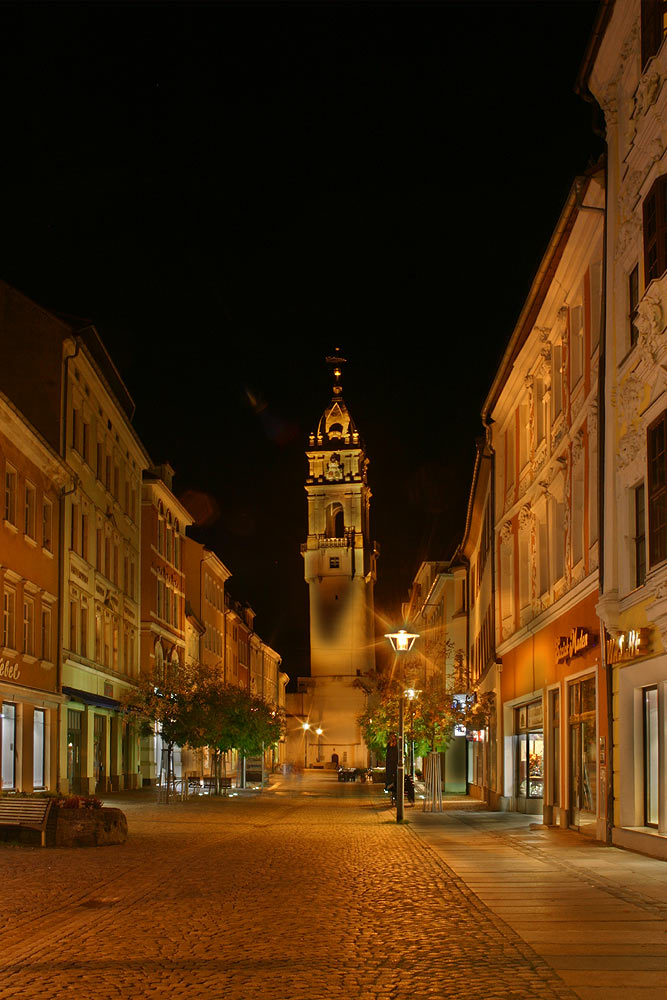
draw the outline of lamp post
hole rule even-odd
[[[307,748],[308,750],[307,741],[307,736],[310,729],[310,724],[307,722],[302,723],[302,728],[304,732],[304,769],[307,769]]]
[[[318,765],[321,761],[321,737],[323,733],[323,730],[321,726],[318,726],[315,732],[318,738],[317,749],[317,759]]]
[[[404,750],[404,709],[405,693],[401,687],[399,702],[399,716],[398,725],[397,754],[396,796],[397,810],[397,822],[402,822],[404,817],[404,790],[405,773]],[[384,634],[390,642],[395,653],[407,652],[411,650],[418,634],[408,632],[403,628],[397,632]]]

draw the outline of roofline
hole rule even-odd
[[[529,292],[500,363],[482,408],[481,414],[484,427],[488,426],[489,417],[496,403],[513,364],[525,343],[533,327],[562,257],[578,215],[584,197],[593,177],[603,169],[598,164],[585,174],[575,177],[557,223],[532,283]]]
[[[613,12],[615,0],[600,0],[597,14],[576,79],[574,89],[576,93],[585,98],[590,92],[588,84],[603,38]]]

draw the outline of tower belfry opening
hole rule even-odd
[[[309,589],[310,635],[310,678],[299,678],[299,694],[288,696],[288,710],[293,717],[297,743],[301,738],[303,755],[295,751],[294,758],[315,766],[332,766],[335,761],[362,768],[368,764],[368,754],[357,721],[364,707],[364,694],[355,682],[358,677],[374,669],[374,585],[376,577],[377,548],[370,538],[370,489],[367,478],[368,462],[365,446],[343,397],[342,375],[346,359],[337,347],[325,360],[332,370],[332,395],[308,441],[306,482],[308,535],[301,549],[304,561],[304,577]],[[323,730],[318,742],[308,750],[306,722]],[[300,720],[301,732],[295,729]]]

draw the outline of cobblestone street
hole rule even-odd
[[[444,861],[446,855],[429,844],[437,835],[427,816],[408,811],[410,823],[398,828],[380,786],[338,784],[330,774],[279,780],[268,793],[228,799],[201,798],[168,806],[153,804],[143,796],[114,799],[128,814],[130,837],[126,846],[94,849],[44,849],[0,844],[3,887],[0,1000],[24,998],[157,998],[241,1000],[373,1000],[470,997],[485,1000],[578,997],[546,960]],[[639,994],[647,999],[666,995],[659,987]],[[472,847],[481,835],[468,827]]]

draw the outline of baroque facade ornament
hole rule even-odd
[[[510,541],[512,537],[512,525],[510,520],[504,522],[500,530],[500,538],[502,543],[506,543]]]
[[[633,428],[620,439],[617,453],[619,470],[623,470],[637,459],[637,457],[642,455],[645,450],[645,441],[644,436],[638,429]]]
[[[530,529],[532,525],[534,518],[530,503],[526,503],[521,508],[518,515],[519,525],[522,530]]]
[[[656,101],[663,82],[663,79],[657,71],[643,76],[640,80],[634,95],[633,104],[633,108],[630,117],[635,123],[646,114],[649,109]]]

